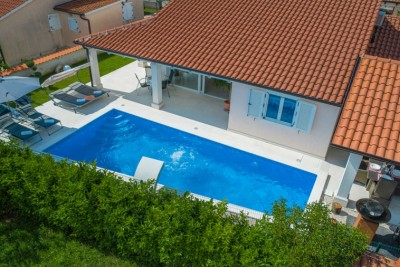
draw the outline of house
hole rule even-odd
[[[78,37],[99,31],[118,26],[143,18],[143,0],[129,0],[125,1],[115,0],[73,0],[69,1],[53,0],[5,0],[0,2],[0,38],[1,54],[6,63],[11,66],[18,64],[25,60],[38,57],[62,49],[73,46],[73,40]]]
[[[78,38],[75,43],[84,46],[88,51],[94,86],[102,87],[97,64],[96,51],[100,50],[151,62],[153,95],[153,108],[163,108],[161,85],[162,75],[168,74],[168,68],[178,70],[181,79],[185,80],[189,90],[194,90],[201,94],[207,94],[210,78],[222,79],[231,83],[231,103],[228,126],[228,130],[237,132],[325,159],[332,149],[340,148],[347,159],[345,171],[340,179],[330,181],[328,188],[334,192],[336,200],[346,205],[349,192],[363,155],[374,157],[391,162],[400,163],[400,142],[398,136],[400,119],[399,100],[399,62],[380,58],[386,56],[397,58],[399,42],[393,43],[389,33],[398,22],[396,17],[386,17],[379,10],[382,3],[378,0],[367,1],[355,0],[350,2],[327,0],[309,1],[303,0],[273,1],[255,0],[250,4],[246,0],[225,1],[223,6],[217,1],[173,0],[153,17],[102,32]],[[390,102],[389,113],[381,112],[371,120],[366,137],[360,137],[366,128],[362,128],[369,106],[376,112],[377,103],[388,104],[387,97],[396,99]],[[376,82],[377,74],[383,77],[374,93],[368,89],[369,81]],[[384,130],[384,137],[378,130],[370,131],[375,126],[382,128],[391,132],[389,138]],[[368,99],[363,102],[357,97],[368,90]],[[378,147],[382,138],[386,138],[388,146]],[[391,116],[392,122],[382,123],[386,116]],[[369,142],[373,142],[374,148],[370,149]],[[377,99],[384,95],[383,101]]]
[[[361,160],[361,156],[366,156],[380,161],[394,164],[398,168],[400,161],[400,16],[385,16],[381,26],[374,28],[373,37],[365,55],[361,60],[347,98],[345,102],[331,143],[331,147],[337,147],[351,152],[350,156],[352,159],[342,180],[338,188],[337,199],[339,201],[347,199],[351,185],[354,180],[354,175],[350,170],[355,168],[357,170]]]

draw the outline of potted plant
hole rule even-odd
[[[229,81],[214,78],[214,84],[218,87],[219,87],[223,88],[227,90],[229,95],[228,97],[229,98],[224,101],[224,109],[225,111],[229,111],[230,109],[230,105],[231,87],[231,83],[227,82]]]

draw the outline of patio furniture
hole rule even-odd
[[[18,106],[22,106],[29,105],[32,103],[33,103],[33,101],[29,96],[25,95],[19,98],[14,101]]]
[[[369,164],[368,160],[363,159],[361,162],[356,174],[355,181],[360,183],[366,186],[368,182],[367,174],[368,164]]]
[[[148,66],[143,67],[145,68],[146,77],[147,79],[151,79],[152,74],[151,69],[151,68],[152,67]]]
[[[391,198],[398,184],[398,182],[388,175],[381,175],[381,176],[377,183],[371,186],[370,191],[370,197],[378,200],[384,204],[389,205],[390,203]]]
[[[53,102],[55,106],[61,106],[67,108],[72,108],[76,114],[77,107],[78,108],[79,108],[83,107],[97,99],[99,99],[100,95],[96,97],[93,93],[93,95],[86,95],[79,92],[76,89],[79,89],[79,87],[73,88],[70,86],[66,87],[66,88],[50,93],[49,96]],[[86,89],[88,88],[84,89],[82,90],[88,90]],[[100,94],[104,95],[105,93]]]
[[[17,111],[28,120],[38,127],[41,127],[45,129],[48,135],[50,135],[62,129],[64,127],[63,126],[60,120],[54,118],[43,114],[39,112],[35,109],[29,104],[26,104],[22,106],[19,105],[27,102],[17,101],[16,100],[17,107]],[[49,132],[49,129],[58,123],[61,127],[52,132]]]
[[[382,169],[383,162],[371,159],[370,160],[368,165],[367,174],[367,178],[371,180],[376,181],[378,180],[378,174],[380,174]]]
[[[148,79],[144,78],[140,79],[139,78],[135,72],[135,75],[138,81],[138,85],[136,89],[137,91],[138,89],[137,95],[139,95],[140,91],[143,88],[147,88],[150,92],[151,86],[149,81],[148,83]]]
[[[370,241],[372,240],[380,223],[384,223],[388,222],[391,218],[391,214],[388,208],[379,201],[373,199],[363,198],[356,201],[356,209],[359,213],[353,226],[358,229],[362,232],[368,235]]]
[[[172,82],[173,77],[174,77],[175,72],[172,68],[170,71],[170,73],[167,80],[167,85],[170,85]]]
[[[108,97],[110,91],[108,90],[104,90],[95,88],[84,84],[79,82],[76,82],[69,85],[69,87],[77,92],[87,96],[93,96],[96,98],[103,96],[105,93]]]
[[[170,97],[170,95],[168,87],[168,80],[163,80],[162,83],[162,90],[166,90],[168,94],[169,99]]]
[[[5,106],[0,106],[0,133],[3,134],[7,135],[8,137],[12,137],[24,142],[36,136],[38,136],[41,138],[39,140],[31,144],[32,145],[42,140],[42,138],[39,132],[33,129],[21,124],[18,120],[12,117],[11,116],[11,111],[4,107]]]

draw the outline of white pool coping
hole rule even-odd
[[[150,94],[138,97],[136,93],[137,83],[134,73],[144,78],[145,70],[139,66],[136,61],[101,77],[104,88],[111,91],[110,97],[104,97],[89,105],[76,114],[71,110],[55,106],[50,101],[36,108],[40,112],[60,120],[65,128],[48,137],[43,134],[44,140],[31,147],[36,151],[42,151],[110,110],[115,109],[198,136],[244,151],[315,174],[317,177],[307,203],[320,201],[327,181],[329,166],[323,159],[248,136],[238,133],[210,125],[222,125],[223,128],[227,127],[228,114],[219,106],[222,102],[200,94],[178,89],[170,90],[171,97],[164,99],[165,106],[163,111],[150,107],[151,99]],[[261,218],[263,213],[240,207],[232,204],[227,204],[231,212],[243,211],[255,218]],[[184,111],[187,118],[174,114],[178,109]],[[211,198],[193,194],[193,196],[207,200]],[[203,123],[191,118],[203,119],[210,124]]]
[[[259,140],[196,121],[133,102],[123,98],[118,98],[106,106],[89,115],[73,114],[70,110],[61,109],[64,113],[69,113],[68,120],[72,116],[76,116],[80,119],[72,120],[69,131],[62,130],[32,147],[36,151],[41,151],[72,133],[83,126],[113,109],[116,109],[158,123],[189,133],[244,151],[284,164],[309,172],[316,174],[317,177],[307,203],[310,203],[321,200],[322,195],[327,179],[327,168],[323,160],[291,150],[284,148]],[[228,211],[235,213],[243,212],[252,218],[258,219],[262,218],[263,213],[233,204],[228,204]],[[208,201],[212,198],[191,193],[194,197]],[[51,105],[47,108],[60,109]],[[46,108],[39,110],[46,114]],[[68,126],[68,121],[63,124]]]

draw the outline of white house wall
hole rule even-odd
[[[340,111],[339,107],[305,99],[300,100],[315,104],[317,108],[312,128],[309,133],[302,132],[297,129],[286,126],[259,118],[247,117],[249,94],[250,89],[256,89],[265,90],[240,83],[232,83],[231,104],[229,119],[228,129],[284,146],[308,153],[323,158],[325,158],[337,120]]]

